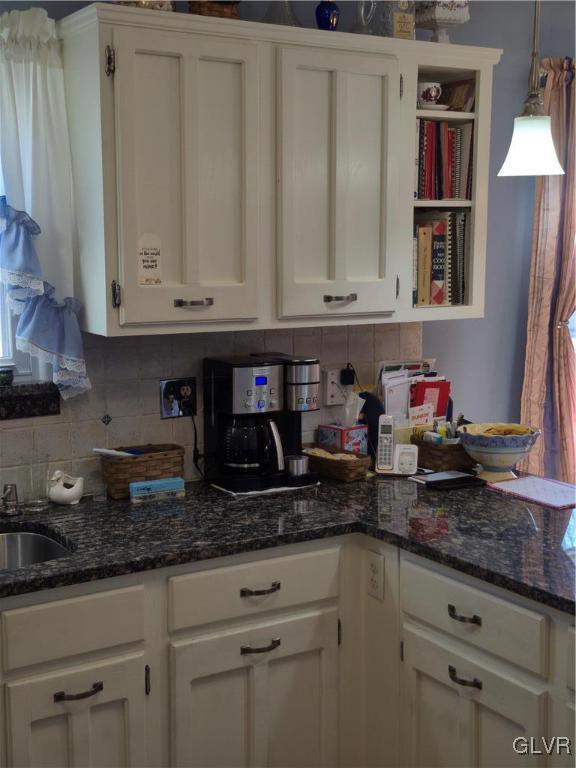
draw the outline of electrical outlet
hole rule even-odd
[[[323,405],[327,406],[338,405],[343,405],[345,401],[345,397],[344,390],[340,383],[340,368],[335,368],[333,369],[325,369],[322,371],[323,385]]]
[[[196,413],[196,378],[192,377],[185,378],[160,380],[159,384],[160,390],[160,415],[162,419],[186,417],[193,417]]]
[[[384,601],[384,559],[383,555],[368,550],[365,555],[365,565],[366,587],[368,594],[380,601]]]

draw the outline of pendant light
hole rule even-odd
[[[521,115],[515,118],[512,138],[508,152],[498,176],[536,176],[559,175],[564,173],[557,156],[553,141],[551,127],[551,118],[544,113],[543,102],[539,86],[539,67],[538,48],[540,25],[540,0],[535,0],[533,31],[533,39],[529,80],[529,91]]]

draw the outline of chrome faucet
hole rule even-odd
[[[18,493],[16,484],[5,484],[3,491],[0,497],[2,504],[0,507],[0,514],[4,516],[15,516],[20,514],[18,503]]]

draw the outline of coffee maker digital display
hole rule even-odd
[[[247,357],[205,358],[204,363],[204,472],[206,480],[213,484],[236,492],[267,489],[287,485],[304,485],[310,482],[310,476],[292,477],[286,471],[284,456],[300,454],[302,447],[301,409],[289,409],[285,391],[287,387],[285,372],[291,359],[278,355],[259,355]]]

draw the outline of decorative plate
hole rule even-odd
[[[419,104],[417,109],[430,110],[437,110],[441,111],[448,110],[450,105],[435,104]]]

